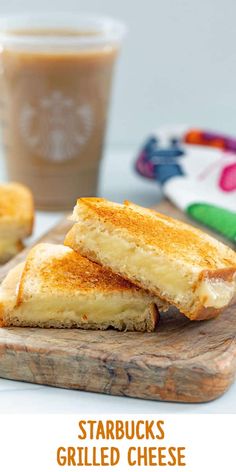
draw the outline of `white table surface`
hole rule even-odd
[[[138,400],[125,397],[116,397],[107,395],[68,390],[0,379],[0,413],[74,413],[78,414],[121,413],[236,413],[236,383],[220,398],[209,403],[201,404],[191,404]],[[143,180],[134,174],[132,167],[136,148],[117,147],[106,151],[102,167],[100,190],[100,195],[115,201],[121,201],[126,198],[145,206],[150,206],[156,204],[160,198],[160,192],[155,183]],[[36,240],[60,219],[62,215],[58,213],[51,213],[37,212],[34,235],[31,241]],[[5,180],[4,164],[0,160],[0,179]]]

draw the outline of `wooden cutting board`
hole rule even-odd
[[[203,322],[191,322],[182,315],[173,311],[162,316],[156,333],[122,333],[111,330],[105,332],[63,329],[9,328],[0,329],[0,377],[42,384],[75,389],[148,399],[190,402],[202,402],[215,399],[226,391],[235,379],[236,373],[236,307],[231,307],[216,319]],[[72,223],[65,219],[44,237],[42,241],[61,243]],[[28,249],[21,253],[6,265],[0,269],[0,281],[4,278],[7,271],[25,258]],[[187,219],[167,201],[158,206],[159,210],[183,219]]]

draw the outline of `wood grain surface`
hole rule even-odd
[[[235,379],[236,373],[236,307],[230,307],[220,316],[213,320],[198,322],[191,322],[182,315],[174,311],[162,315],[160,323],[155,333],[122,333],[110,330],[104,332],[69,329],[5,328],[0,330],[0,377],[60,387],[156,400],[164,400],[188,402],[202,402],[215,399],[226,391]],[[71,223],[66,218],[41,240],[61,243]],[[28,248],[0,269],[0,279],[1,281],[9,269],[25,258]],[[165,202],[157,209],[173,215],[170,204]],[[183,216],[177,212],[174,216]]]

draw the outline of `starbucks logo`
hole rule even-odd
[[[93,125],[93,113],[90,105],[86,103],[77,103],[73,98],[66,96],[60,91],[54,91],[49,95],[39,99],[37,103],[33,106],[29,103],[24,105],[20,114],[20,129],[22,137],[27,145],[32,150],[39,156],[45,159],[56,162],[62,162],[65,160],[71,159],[77,155],[86,143],[90,137]]]

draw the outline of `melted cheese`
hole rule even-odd
[[[86,230],[83,235],[83,223],[79,223],[76,235],[76,241],[80,248],[80,241],[82,241],[83,246],[98,254],[100,262],[108,266],[115,271],[122,274],[126,274],[134,281],[136,280],[148,289],[152,287],[158,287],[163,296],[167,294],[178,302],[188,298],[193,278],[192,273],[190,281],[189,272],[184,272],[184,268],[180,268],[181,274],[176,272],[176,263],[166,259],[166,257],[157,255],[147,248],[143,249],[128,241],[117,234],[110,234],[106,231],[102,231],[98,228],[91,227],[91,229],[86,225]]]
[[[235,289],[235,283],[209,279],[202,281],[196,292],[194,294],[194,287],[198,277],[198,273],[193,266],[177,266],[176,262],[165,256],[158,255],[146,246],[144,250],[115,232],[110,234],[107,230],[102,230],[86,221],[85,224],[81,221],[77,226],[76,239],[76,243],[98,254],[99,261],[113,270],[130,278],[131,280],[139,282],[144,287],[148,289],[153,289],[158,288],[161,295],[177,303],[189,304],[197,294],[204,307],[221,308],[229,303],[233,296]]]
[[[228,282],[220,280],[214,279],[208,279],[203,281],[202,282],[197,291],[198,296],[204,307],[210,307],[221,308],[225,306],[230,302],[233,297],[235,290],[236,286],[235,286],[234,282]]]
[[[17,306],[17,302],[18,284],[25,264],[20,264],[9,272],[0,289],[0,300],[8,309],[11,316],[18,319],[22,323],[42,323],[50,321],[54,321],[62,324],[67,322],[104,324],[115,323],[121,321],[126,322],[127,320],[141,322],[146,319],[146,312],[150,305],[154,301],[151,296],[142,294],[120,293],[105,294],[94,291],[90,293],[83,293],[74,297],[70,295],[66,295],[66,283],[65,286],[65,292],[58,296],[48,293],[46,296],[40,293],[36,294],[33,291],[30,298],[23,295],[23,301]]]
[[[101,296],[98,294],[91,298],[89,294],[67,298],[63,296],[55,298],[48,296],[47,298],[33,297],[32,300],[24,303],[20,306],[15,308],[15,316],[24,321],[45,322],[51,320],[56,320],[62,323],[69,321],[88,323],[108,323],[115,320],[116,321],[130,319],[141,321],[146,318],[145,313],[149,303],[144,301],[132,299],[132,296],[126,300],[119,296]]]

